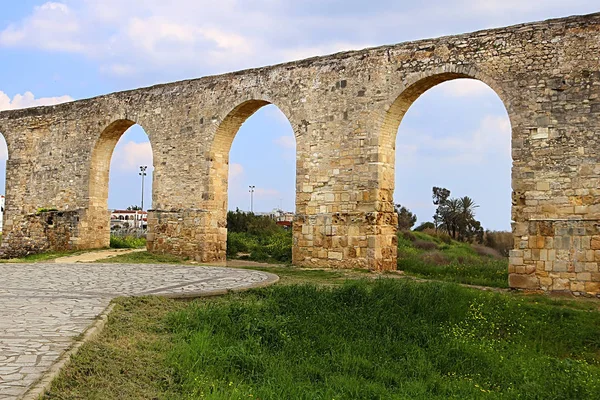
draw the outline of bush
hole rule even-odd
[[[501,255],[505,257],[509,257],[509,251],[514,249],[514,238],[512,232],[500,231],[485,231],[484,242],[485,246],[495,249]]]
[[[424,250],[427,251],[435,250],[439,247],[438,246],[435,242],[431,241],[426,241],[418,239],[420,240],[414,240],[414,246],[418,249]]]
[[[474,244],[472,246],[476,253],[481,256],[485,256],[495,258],[503,258],[499,251],[490,247]]]
[[[454,240],[445,232],[438,230],[437,231],[433,228],[426,228],[421,232],[435,238],[439,239],[442,242],[447,244],[451,244]]]
[[[420,257],[422,261],[426,262],[427,264],[431,264],[439,266],[441,266],[449,264],[449,259],[442,253],[438,251],[432,251],[434,252],[426,253],[424,254]]]
[[[230,258],[238,258],[249,259],[255,261],[260,261],[271,262],[273,261],[291,263],[292,259],[292,231],[277,226],[277,230],[271,231],[261,232],[257,234],[253,234],[245,232],[228,232],[227,255]],[[249,256],[245,255],[240,255],[240,253],[249,253]]]
[[[228,232],[243,233],[249,233],[256,236],[270,235],[277,232],[282,229],[273,219],[267,216],[256,215],[253,213],[247,213],[236,209],[236,212],[229,211],[227,215],[227,224]]]
[[[121,237],[122,236],[110,235],[110,248],[142,248],[146,246],[146,237],[125,236]]]
[[[401,233],[404,239],[408,240],[412,242],[416,241],[416,239],[417,239],[415,235],[409,231],[402,231]]]

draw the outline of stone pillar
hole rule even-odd
[[[147,247],[149,252],[161,254],[172,254],[205,263],[224,263],[226,259],[227,231],[226,226],[222,226],[214,215],[204,210],[148,210],[148,224]]]

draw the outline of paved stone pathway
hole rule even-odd
[[[254,271],[213,267],[177,266],[146,264],[81,264],[39,263],[35,264],[0,264],[0,400],[21,398],[33,384],[40,380],[61,355],[73,345],[75,339],[106,309],[112,298],[119,296],[148,295],[190,296],[218,294],[228,290],[237,290],[269,284],[278,280],[275,275]]]

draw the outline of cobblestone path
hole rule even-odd
[[[278,280],[275,275],[255,271],[214,267],[199,267],[144,264],[69,264],[50,263],[46,264],[0,264],[0,400],[19,398],[48,371],[64,352],[72,346],[76,337],[85,331],[95,318],[105,310],[112,298],[119,296],[148,295],[188,296],[217,294],[227,290],[236,290],[268,284]]]

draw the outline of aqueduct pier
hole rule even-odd
[[[0,132],[5,136],[9,152],[3,241],[0,250],[5,257],[65,248],[86,249],[109,245],[108,177],[111,154],[120,136],[133,124],[140,124],[149,135],[154,157],[153,208],[149,214],[148,251],[184,255],[207,263],[225,260],[228,161],[230,145],[241,124],[259,108],[273,103],[286,115],[294,129],[297,145],[296,210],[293,257],[295,265],[396,269],[396,217],[393,210],[395,135],[405,112],[422,93],[441,82],[458,78],[476,78],[491,87],[504,102],[512,127],[512,213],[515,248],[511,253],[509,271],[511,287],[600,294],[600,14],[592,14],[349,52],[267,67],[126,91],[60,105],[0,112]]]

